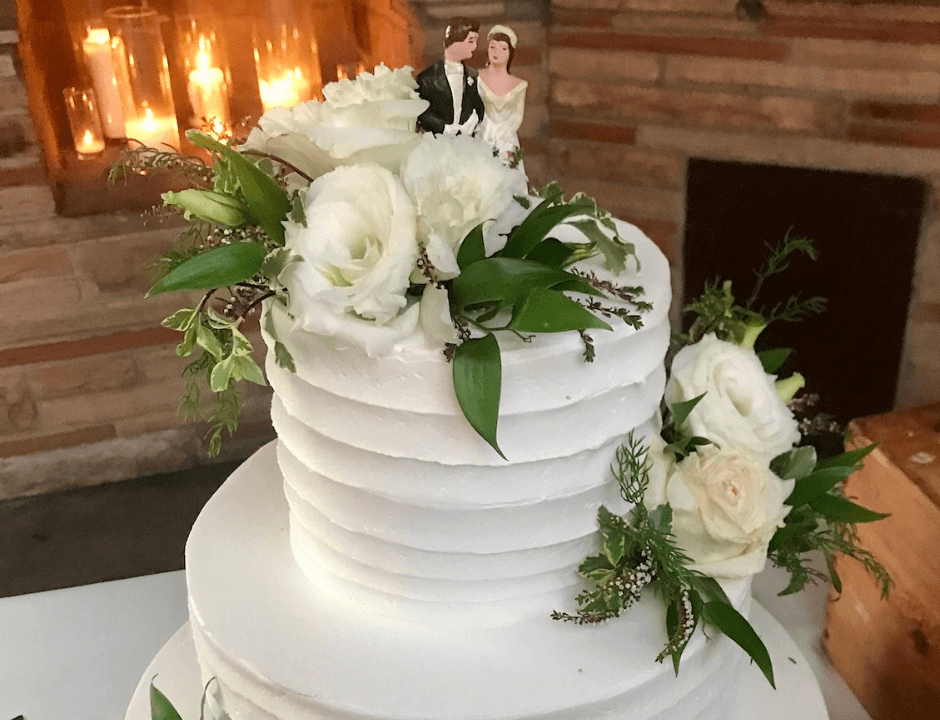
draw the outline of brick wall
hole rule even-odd
[[[550,78],[549,174],[561,179],[567,189],[583,189],[642,228],[661,245],[673,265],[675,286],[681,289],[686,162],[692,157],[920,176],[935,188],[922,228],[897,399],[898,407],[940,400],[940,228],[936,222],[940,166],[940,8],[924,3],[859,3],[846,1],[764,0],[766,17],[758,22],[737,14],[735,0],[553,0],[553,24],[548,34]]]
[[[147,264],[171,247],[177,229],[146,220],[136,211],[70,219],[56,216],[29,112],[17,50],[16,15],[13,0],[0,0],[0,308],[0,499],[122,479],[207,463],[204,423],[184,423],[176,414],[185,362],[174,354],[179,335],[158,325],[183,299],[176,295],[145,300]],[[456,3],[430,0],[410,3],[426,40],[425,55],[428,63],[440,56],[446,19],[458,12],[478,18],[486,27],[500,21],[512,22],[521,40],[514,70],[530,81],[530,99],[522,136],[529,154],[526,164],[532,176],[544,180],[544,133],[548,118],[543,24],[547,2]],[[273,436],[268,413],[268,390],[252,385],[236,438],[223,441],[223,458],[244,457]],[[374,15],[395,14],[397,0],[372,0]],[[248,335],[257,348],[263,347],[256,328]]]
[[[457,3],[452,0],[412,0],[411,6],[423,30],[425,62],[438,58],[446,19],[456,13],[478,18],[485,28],[499,21],[514,26],[520,41],[513,71],[530,82],[525,121],[520,134],[526,153],[526,169],[535,184],[557,176],[569,191],[583,189],[649,233],[674,263],[676,287],[681,287],[686,162],[696,157],[917,175],[940,187],[940,9],[926,5],[764,0],[771,18],[759,24],[736,15],[735,0],[535,0]],[[180,422],[175,413],[184,362],[174,355],[175,336],[158,324],[180,298],[143,300],[146,263],[166,250],[175,230],[146,222],[135,212],[67,219],[56,216],[30,121],[19,67],[13,0],[0,0],[0,308],[0,499],[120,479],[208,462],[202,441],[205,425]],[[940,227],[934,198],[924,221],[897,405],[940,400]],[[252,389],[239,437],[222,445],[227,457],[245,456],[271,436],[266,389]]]

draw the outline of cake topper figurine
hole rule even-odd
[[[523,120],[527,82],[512,75],[510,71],[517,44],[517,36],[512,29],[504,25],[496,25],[491,28],[487,35],[487,65],[480,73],[480,93],[484,101],[485,114],[477,135],[494,148],[495,154],[507,165],[514,167],[520,164],[521,151],[517,132]]]
[[[429,132],[454,136],[460,134],[473,135],[484,115],[484,104],[478,89],[478,71],[466,65],[464,61],[470,59],[476,49],[479,36],[479,22],[468,18],[455,17],[450,20],[445,32],[443,57],[417,75],[418,94],[431,104],[418,118],[418,127]]]

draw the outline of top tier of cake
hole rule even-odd
[[[451,369],[440,348],[429,346],[420,333],[397,346],[392,353],[374,359],[356,347],[340,347],[333,339],[298,330],[280,306],[269,308],[280,338],[294,357],[297,373],[278,368],[270,351],[266,371],[275,392],[271,415],[280,440],[278,456],[290,504],[291,546],[302,571],[322,590],[371,612],[427,623],[460,621],[476,625],[502,625],[524,616],[571,608],[580,583],[576,570],[583,557],[597,550],[596,513],[601,503],[618,512],[626,511],[609,470],[616,449],[632,428],[645,435],[657,427],[665,376],[663,361],[669,339],[668,310],[671,297],[668,264],[658,248],[636,228],[621,223],[620,235],[635,245],[640,268],[631,259],[626,273],[611,279],[598,257],[579,266],[624,286],[641,285],[653,309],[643,314],[643,328],[637,331],[612,317],[613,331],[590,331],[597,353],[593,363],[583,362],[584,344],[576,332],[536,336],[526,343],[506,333],[499,337],[502,359],[499,442],[506,461],[471,429],[456,402]]]

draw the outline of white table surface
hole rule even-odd
[[[0,720],[9,720],[22,714],[25,720],[121,720],[141,675],[165,642],[187,620],[185,578],[181,571],[79,587],[0,599]],[[786,585],[786,576],[773,568],[755,578],[754,594],[791,635],[818,677],[832,720],[872,720],[822,653],[818,640],[824,624],[826,588],[817,585],[796,596],[780,598],[775,594]]]

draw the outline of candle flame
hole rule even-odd
[[[197,70],[208,70],[210,66],[210,59],[208,53],[201,48],[196,57],[196,66]]]
[[[110,39],[109,31],[105,28],[93,27],[95,28],[89,27],[87,36],[85,42],[91,44],[106,45],[109,43]]]
[[[153,115],[152,111],[149,107],[145,109],[145,117],[141,123],[141,128],[147,131],[153,131],[157,129],[158,125]]]
[[[83,144],[86,146],[91,146],[94,141],[94,137],[90,130],[86,129],[84,133],[83,140]]]

